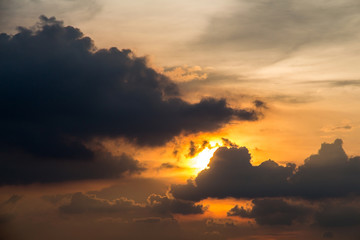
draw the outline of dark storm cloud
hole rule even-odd
[[[72,195],[70,203],[59,207],[60,212],[67,214],[93,214],[113,216],[117,216],[122,218],[126,218],[134,219],[132,218],[163,217],[172,217],[172,214],[180,214],[184,215],[195,214],[202,214],[206,209],[201,205],[196,204],[193,202],[167,198],[169,197],[153,194],[149,196],[147,204],[139,204],[131,200],[125,198],[121,198],[113,200],[100,199],[92,195],[86,195],[82,193],[76,193]]]
[[[233,119],[242,120],[255,120],[259,117],[255,110],[235,109],[228,107],[225,99],[204,98],[199,103],[191,104],[180,99],[177,85],[163,75],[148,67],[145,58],[137,57],[129,50],[120,50],[116,48],[96,50],[90,38],[83,36],[79,29],[65,25],[53,17],[49,18],[41,16],[38,25],[32,29],[18,28],[19,32],[13,36],[4,33],[0,34],[0,101],[1,105],[0,132],[0,151],[3,156],[1,163],[16,175],[1,178],[0,183],[8,183],[40,181],[47,181],[46,177],[29,178],[25,181],[17,179],[16,167],[10,160],[21,158],[21,165],[32,169],[32,159],[48,161],[42,168],[55,166],[68,169],[55,161],[71,160],[94,160],[98,153],[86,144],[96,139],[124,137],[131,142],[144,146],[156,146],[164,144],[180,133],[191,133],[216,130]],[[35,162],[35,172],[42,174],[40,162]],[[48,160],[54,161],[52,166]],[[70,176],[69,180],[77,178]],[[31,169],[26,175],[31,174]]]
[[[260,0],[250,1],[237,0],[232,6],[228,13],[215,16],[211,20],[205,32],[200,37],[196,43],[197,48],[211,49],[213,51],[227,50],[232,52],[237,51],[243,58],[247,52],[256,51],[267,51],[267,53],[261,60],[275,61],[283,58],[300,48],[333,45],[337,43],[343,43],[347,41],[352,41],[359,38],[359,33],[358,26],[360,22],[360,6],[359,2],[355,0],[333,1],[317,1],[305,0],[301,1],[293,0],[270,0],[264,1]],[[260,61],[257,57],[254,61]]]
[[[202,171],[198,174],[194,181],[190,181],[185,185],[172,185],[171,192],[175,198],[193,200],[197,201],[208,197],[219,198],[233,197],[238,198],[244,197],[249,198],[269,196],[275,196],[282,192],[288,191],[288,184],[286,179],[291,176],[296,166],[290,163],[286,166],[281,166],[271,160],[266,161],[258,166],[254,166],[250,163],[251,157],[248,151],[245,147],[237,148],[232,148],[220,147],[214,154],[209,163],[209,168]]]
[[[253,205],[252,209],[245,209],[242,207],[239,208],[238,205],[228,211],[227,216],[239,216],[245,218],[251,218],[255,219],[256,223],[260,225],[292,225],[296,221],[300,222],[304,221],[306,216],[307,217],[312,210],[300,204],[289,203],[281,199],[256,199],[252,201]]]
[[[243,198],[275,197],[280,196],[299,197],[307,199],[314,199],[343,197],[353,194],[357,195],[360,194],[360,157],[355,157],[349,158],[345,153],[342,147],[342,140],[338,139],[331,144],[323,143],[318,153],[307,158],[304,164],[296,168],[295,164],[288,163],[286,166],[281,166],[271,160],[266,161],[257,166],[253,166],[250,162],[251,158],[246,147],[236,148],[219,148],[215,153],[209,164],[209,168],[200,172],[194,180],[189,180],[187,184],[181,185],[172,185],[170,192],[172,193],[175,198],[198,201],[209,197],[216,198],[224,198],[228,197]]]

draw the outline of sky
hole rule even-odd
[[[19,240],[65,239],[186,240],[236,240],[359,239],[360,213],[360,111],[360,61],[358,57],[360,50],[360,2],[353,0],[252,0],[200,0],[196,1],[144,0],[121,1],[101,0],[0,0],[0,239]]]

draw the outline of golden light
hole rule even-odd
[[[193,167],[198,169],[200,171],[206,168],[209,162],[211,157],[212,157],[214,153],[217,149],[219,147],[215,147],[211,149],[207,148],[205,149],[201,152],[194,158],[193,157],[194,163]]]
[[[222,142],[218,141],[212,141],[208,144],[211,145],[200,152],[200,153],[191,160],[191,165],[194,169],[195,167],[195,174],[196,174],[205,169],[206,169],[214,153],[222,144]]]

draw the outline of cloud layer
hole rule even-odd
[[[121,218],[128,219],[159,217],[163,217],[172,218],[172,214],[180,214],[184,215],[195,214],[202,214],[206,210],[203,206],[190,201],[171,199],[165,196],[153,194],[149,196],[147,204],[138,204],[131,200],[125,198],[121,198],[110,201],[105,199],[100,199],[90,195],[86,195],[82,193],[76,193],[71,196],[71,200],[69,204],[63,205],[59,208],[60,212],[67,214],[93,214],[101,216],[117,216]]]
[[[295,220],[303,221],[306,216],[311,210],[301,205],[294,204],[288,203],[282,199],[256,199],[252,201],[253,205],[252,210],[245,209],[242,207],[239,208],[238,205],[228,211],[227,216],[239,216],[245,218],[251,218],[255,219],[256,223],[260,225],[292,225]]]
[[[209,168],[204,170],[198,174],[194,181],[189,180],[187,184],[181,185],[173,185],[170,192],[177,198],[197,201],[208,198],[225,198],[229,197],[242,198],[283,197],[300,197],[304,199],[314,199],[343,197],[353,194],[357,195],[360,194],[360,157],[355,157],[349,158],[345,153],[342,147],[342,140],[338,139],[331,144],[323,143],[318,153],[307,158],[304,164],[296,168],[295,164],[288,163],[286,166],[282,166],[271,160],[266,161],[257,166],[251,164],[251,157],[248,151],[245,147],[219,148],[214,154],[209,164]]]

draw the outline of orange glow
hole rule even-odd
[[[201,171],[207,168],[211,158],[216,150],[221,146],[222,146],[222,142],[218,140],[213,140],[215,141],[210,141],[209,146],[207,147],[199,153],[195,157],[191,159],[190,164],[191,167],[195,169],[194,175],[195,174],[197,174]]]
[[[194,163],[193,167],[198,169],[200,171],[206,168],[207,168],[209,162],[214,153],[217,149],[219,147],[216,147],[211,149],[207,148],[205,149],[201,152],[194,158],[193,159]]]

